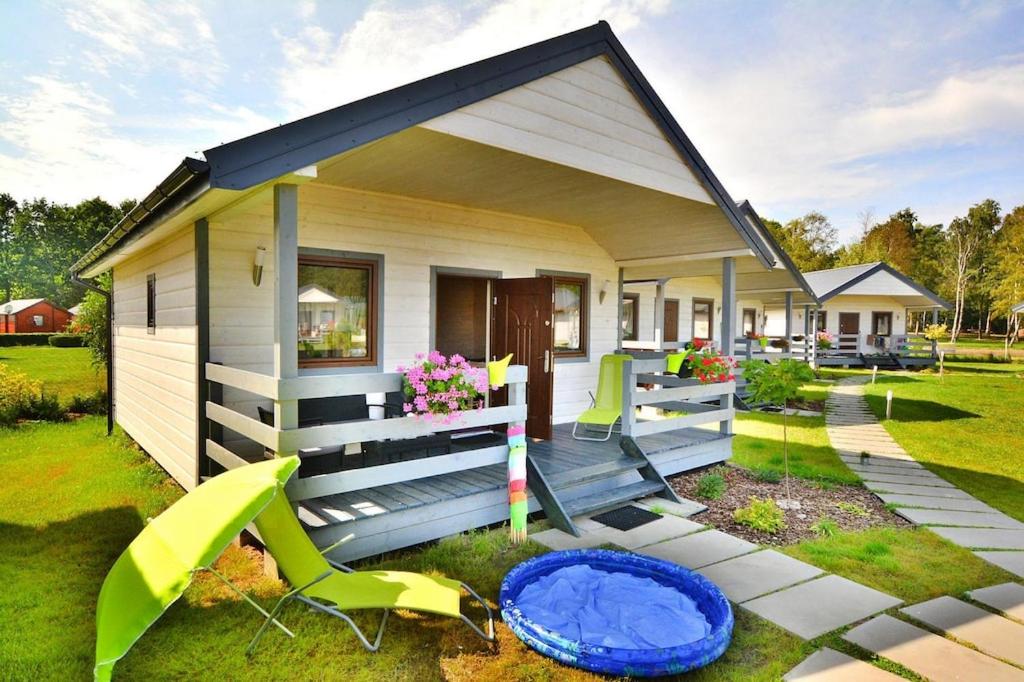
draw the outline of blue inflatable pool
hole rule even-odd
[[[678,565],[642,555],[606,550],[573,550],[547,553],[519,564],[507,574],[501,586],[500,603],[503,620],[523,642],[540,653],[573,666],[605,674],[650,677],[682,673],[710,664],[724,653],[730,643],[734,620],[731,606],[720,589],[704,577]]]

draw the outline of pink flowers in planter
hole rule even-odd
[[[816,335],[816,344],[819,349],[828,349],[832,348],[835,340],[835,337],[827,331],[818,331]]]
[[[465,358],[457,354],[447,357],[435,350],[426,355],[416,354],[416,364],[409,367],[398,366],[397,370],[403,374],[403,392],[407,402],[403,405],[404,413],[450,424],[458,420],[462,413],[471,409],[483,409],[484,397],[489,389],[487,369],[473,367]]]

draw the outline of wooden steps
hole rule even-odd
[[[633,501],[660,492],[664,489],[664,485],[655,481],[642,480],[638,482],[609,491],[603,491],[576,498],[566,504],[565,509],[570,518],[620,504]]]

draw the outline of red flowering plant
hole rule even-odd
[[[488,390],[488,374],[486,370],[474,367],[460,355],[454,354],[449,358],[435,350],[427,355],[417,354],[416,363],[408,367],[399,366],[397,370],[403,374],[403,393],[406,399],[403,409],[407,414],[448,424],[457,421],[463,412],[473,409],[483,409],[483,399]]]
[[[732,357],[724,355],[717,349],[710,345],[705,346],[691,353],[688,360],[694,376],[703,384],[717,383],[735,380],[734,370],[738,365],[737,361]]]

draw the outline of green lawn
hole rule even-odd
[[[75,394],[87,395],[106,388],[104,370],[96,371],[91,364],[90,350],[86,348],[58,348],[47,346],[16,346],[14,347],[0,347],[0,363],[5,364],[12,370],[24,373],[35,379],[43,381],[43,391],[49,394],[56,393],[64,403]]]
[[[886,429],[911,455],[937,474],[991,505],[1024,522],[1024,455],[1024,364],[976,363],[949,363],[943,377],[933,372],[905,375],[880,375],[876,384],[867,386],[868,402],[879,417],[884,415],[886,390],[894,390],[893,419],[884,422]]]
[[[88,417],[70,423],[26,425],[0,432],[0,454],[6,484],[0,488],[0,577],[0,612],[19,616],[0,619],[0,669],[8,679],[85,679],[91,674],[95,601],[106,570],[143,524],[182,492],[123,436],[103,437],[103,418]],[[402,613],[392,619],[381,652],[366,654],[342,623],[296,606],[286,610],[283,620],[299,634],[295,641],[271,631],[251,662],[243,656],[244,647],[259,623],[258,615],[212,578],[200,578],[115,669],[121,679],[185,678],[200,670],[210,679],[479,680],[598,680],[594,676],[565,667],[528,650],[503,626],[499,627],[500,643],[489,650],[461,622]],[[369,564],[448,575],[465,580],[495,603],[501,580],[511,566],[545,549],[534,543],[511,547],[505,530],[466,534]],[[723,660],[687,680],[776,680],[811,651],[805,643],[754,617],[738,612],[734,644]],[[284,592],[282,583],[262,577],[259,561],[250,549],[230,548],[217,567],[266,605]],[[372,627],[371,618],[359,618],[360,624]]]

